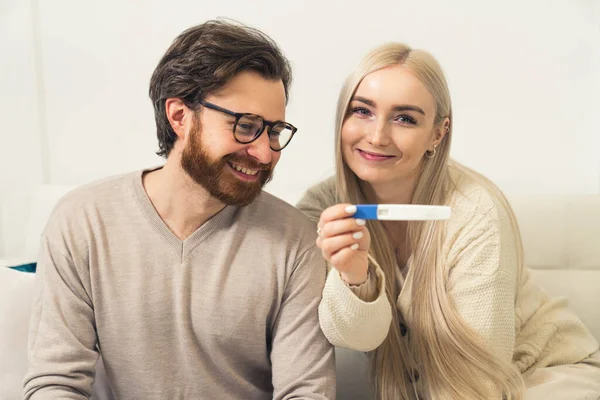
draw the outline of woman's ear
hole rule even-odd
[[[448,134],[450,131],[450,121],[448,117],[446,117],[439,126],[440,127],[436,128],[435,137],[433,143],[433,147],[438,147],[441,142],[447,133]]]
[[[177,98],[168,98],[165,102],[165,107],[166,115],[173,130],[175,132],[179,139],[184,139],[186,134],[185,125],[185,118],[186,114],[190,112],[190,109],[185,105],[181,99]]]

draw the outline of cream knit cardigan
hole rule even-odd
[[[538,368],[578,363],[598,351],[598,343],[578,318],[568,310],[565,300],[551,298],[531,280],[527,267],[519,269],[515,236],[508,214],[497,199],[478,183],[469,178],[456,176],[457,171],[452,170],[453,178],[460,183],[451,201],[452,217],[448,223],[443,251],[448,267],[448,282],[447,289],[460,316],[483,338],[490,349],[506,360],[511,360],[526,378]],[[344,283],[335,269],[330,269],[319,310],[321,327],[330,342],[335,345],[361,351],[370,351],[379,346],[386,336],[391,322],[391,307],[384,290],[385,278],[379,267],[367,282],[358,288],[352,288]],[[339,202],[332,177],[308,190],[297,206],[316,223],[324,209]],[[404,318],[409,332],[412,284],[410,267],[407,277],[397,276],[402,289],[394,305]],[[597,376],[600,383],[600,369]]]

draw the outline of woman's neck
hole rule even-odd
[[[368,202],[376,204],[411,204],[413,197],[417,181],[417,177],[412,177],[408,179],[404,178],[389,182],[374,184],[363,182],[363,189]],[[401,268],[405,266],[409,257],[411,252],[410,245],[408,241],[408,221],[381,221],[386,232],[390,244],[393,248],[397,264]]]
[[[376,204],[411,204],[417,180],[416,176],[409,178],[405,178],[387,182],[382,182],[374,184],[362,181],[361,185],[368,202]]]

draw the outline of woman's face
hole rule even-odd
[[[362,180],[374,186],[394,182],[401,184],[405,181],[412,181],[418,174],[420,164],[427,150],[432,150],[441,140],[443,127],[434,127],[436,107],[435,99],[421,82],[408,70],[398,65],[381,69],[368,74],[360,83],[349,105],[346,118],[342,126],[341,137],[342,154],[349,168]]]

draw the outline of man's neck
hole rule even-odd
[[[188,237],[213,216],[223,209],[225,205],[212,197],[200,186],[191,179],[182,169],[180,165],[175,165],[174,160],[168,160],[163,168],[145,174],[143,178],[144,188],[151,202],[159,215],[168,227],[179,239],[184,240]]]

